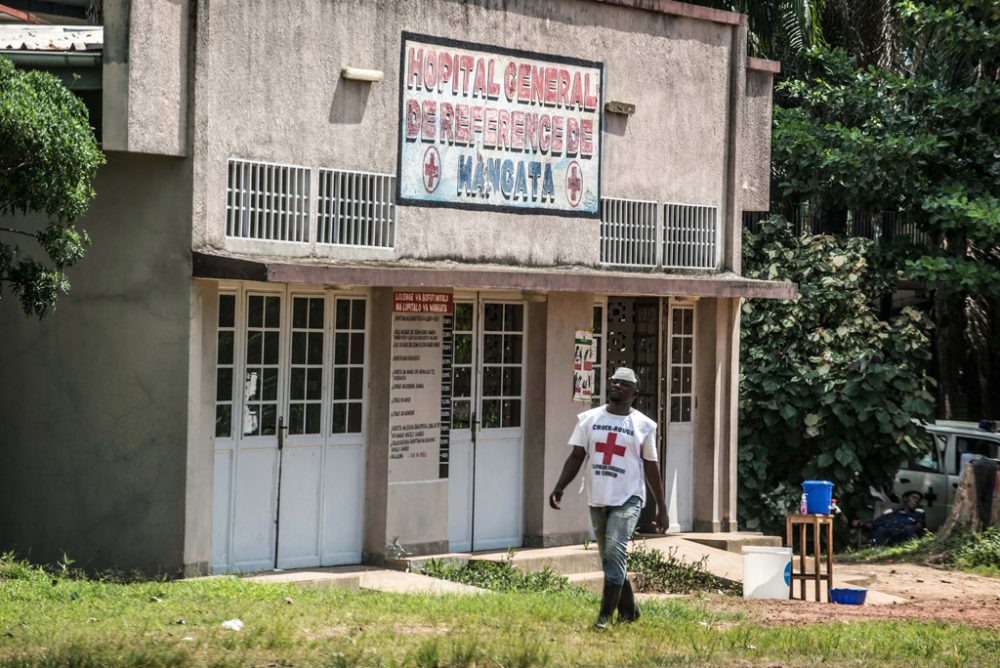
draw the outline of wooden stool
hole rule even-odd
[[[832,602],[830,594],[833,576],[833,515],[808,514],[806,515],[796,514],[786,516],[786,532],[787,538],[786,547],[793,548],[792,568],[789,599],[795,599],[795,581],[801,582],[799,599],[806,600],[806,582],[812,579],[815,583],[816,601],[821,602],[821,582],[826,581],[828,602]],[[807,553],[807,526],[812,528],[814,573],[806,573]],[[794,528],[797,524],[799,528],[800,558],[799,570],[795,570],[794,547]],[[826,537],[826,569],[824,573],[821,568],[822,538],[824,532]]]

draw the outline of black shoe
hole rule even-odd
[[[622,585],[613,585],[605,583],[602,595],[601,607],[598,618],[595,624],[596,629],[605,629],[611,621],[614,613],[618,605],[623,589]]]
[[[623,623],[636,622],[640,617],[640,611],[636,604],[630,580],[626,579],[623,585],[617,608],[619,621]]]

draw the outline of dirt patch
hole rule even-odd
[[[873,620],[932,620],[983,628],[1000,629],[1000,579],[908,563],[893,564],[850,564],[834,567],[834,575],[863,574],[871,578],[867,588],[900,597],[905,600],[896,604],[855,606],[795,601],[747,601],[725,597],[711,597],[709,607],[744,614],[757,623],[768,625],[799,625],[835,622],[848,623]]]
[[[872,578],[867,587],[871,589],[913,601],[959,600],[974,597],[1000,597],[1000,579],[921,565],[906,563],[894,564],[855,564],[835,565],[834,570],[835,575],[846,572],[864,574]]]
[[[1000,599],[983,597],[961,601],[953,599],[916,601],[894,605],[864,606],[853,606],[795,601],[762,601],[724,600],[720,597],[712,601],[726,611],[743,613],[756,623],[766,625],[800,625],[837,622],[846,623],[877,620],[882,621],[900,621],[911,620],[947,622],[982,628],[1000,629]]]

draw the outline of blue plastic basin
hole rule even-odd
[[[862,588],[858,589],[854,588],[834,588],[829,592],[833,603],[847,605],[862,605],[865,601],[867,589]]]

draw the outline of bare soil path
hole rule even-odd
[[[745,614],[759,623],[773,625],[797,625],[830,622],[847,622],[874,620],[912,620],[949,622],[978,627],[1000,629],[1000,579],[908,563],[887,564],[843,564],[840,572],[863,573],[873,577],[869,588],[904,598],[906,602],[889,605],[870,605],[854,606],[794,601],[747,601],[718,596],[711,598],[711,607]]]

